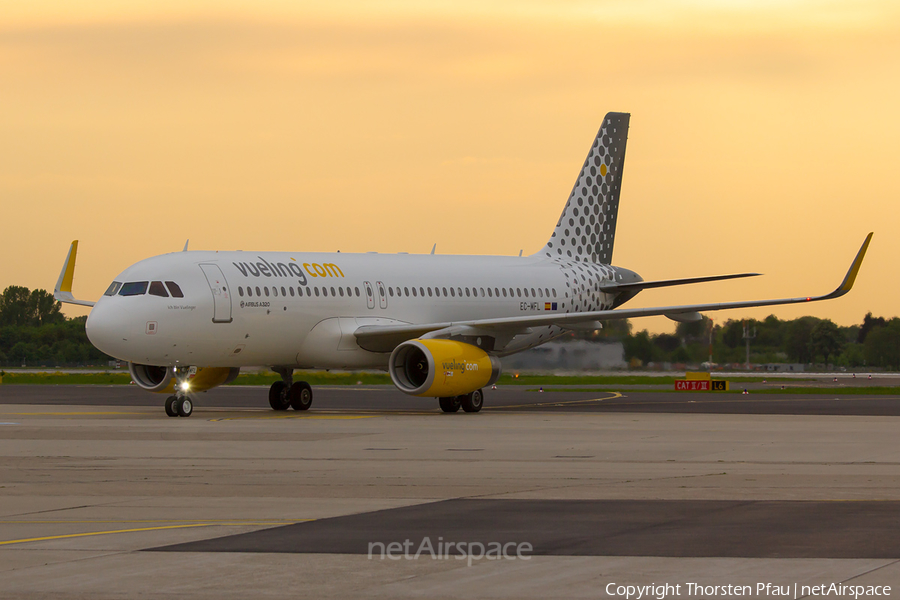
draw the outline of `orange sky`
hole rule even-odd
[[[766,277],[642,293],[630,306],[825,294],[837,285],[868,231],[876,234],[852,294],[825,304],[711,314],[716,319],[813,314],[846,325],[860,322],[866,311],[893,317],[900,288],[893,259],[900,255],[897,206],[900,127],[900,9],[896,2],[757,1],[435,2],[102,2],[58,0],[5,6],[0,31],[0,188],[4,223],[0,249],[0,289],[10,285],[52,288],[71,239],[81,239],[75,296],[96,299],[117,273],[143,257],[178,250],[189,237],[192,249],[426,252],[511,255],[538,251],[552,230],[603,115],[611,110],[632,112],[614,261],[652,279],[759,270]],[[674,324],[662,318],[637,321],[634,327],[669,332]]]

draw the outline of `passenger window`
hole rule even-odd
[[[247,295],[250,297],[254,296],[253,295],[252,288],[248,286],[247,291]]]
[[[555,288],[552,288],[552,296],[554,297],[558,296],[557,295]]]
[[[330,292],[331,290],[331,294],[333,297],[336,296],[335,289],[334,287],[331,287]]]
[[[142,295],[146,293],[149,283],[150,282],[145,281],[143,282],[127,282],[123,284],[119,292],[119,295],[124,296],[131,296]]]
[[[338,287],[339,294],[342,298],[344,296],[344,292],[343,288]]]
[[[239,296],[242,297],[244,296],[243,288],[240,285],[238,288]]]
[[[389,287],[388,289],[389,291],[389,295],[392,297],[394,297],[394,289]]]
[[[419,288],[420,296],[424,297],[425,293],[423,288],[421,287]]]
[[[450,293],[452,297],[456,297],[455,289],[451,287],[450,289]]]
[[[116,295],[122,284],[119,282],[114,281],[110,285],[104,294],[106,296],[112,296]]]
[[[480,288],[480,295],[482,298],[485,297],[485,293],[484,288]]]
[[[274,296],[277,297],[278,295],[278,288],[273,286],[272,291]]]
[[[294,289],[292,286],[290,289],[289,287],[290,293],[290,294],[293,298],[295,295]]]
[[[346,289],[347,297],[352,297],[352,291],[350,287],[348,286]]]
[[[465,290],[466,296],[469,297],[470,295],[470,291],[468,287],[466,287]]]
[[[262,295],[259,287],[257,285],[255,289],[256,295],[258,297]]]
[[[489,297],[493,297],[492,291],[489,287],[487,290],[488,294]]]
[[[542,292],[541,288],[537,288],[538,293],[539,297],[543,298],[543,290]]]
[[[500,293],[499,289],[495,287],[494,290],[494,295],[499,298],[500,297]]]
[[[319,297],[319,291],[318,287],[314,287],[314,292],[316,297]]]
[[[432,289],[433,288],[429,287],[427,289],[428,296],[431,297],[432,297]]]
[[[504,288],[502,289],[503,295],[503,297],[507,297],[507,292],[506,288]]]
[[[323,298],[328,296],[328,292],[327,288],[323,286],[322,291]]]
[[[266,297],[268,297],[270,294],[269,289],[266,285],[263,289]]]
[[[172,297],[177,298],[183,298],[184,294],[180,288],[175,282],[171,281],[166,281],[165,283]]]
[[[417,292],[415,287],[413,287],[412,290],[412,294],[415,298],[417,296]]]
[[[282,296],[287,296],[286,291],[284,287],[281,287],[281,292]]]
[[[442,288],[443,296],[446,297],[447,297],[447,288],[445,287]]]
[[[405,287],[404,289],[405,295],[406,296],[408,297],[409,295],[409,289]]]
[[[149,290],[149,294],[152,295],[162,297],[168,297],[168,293],[167,293],[163,284],[161,281],[154,281],[150,283]]]

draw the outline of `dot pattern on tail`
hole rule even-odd
[[[628,128],[630,115],[626,113],[608,113],[596,137],[574,187],[551,238],[539,255],[565,262],[573,261],[610,265],[612,254]]]

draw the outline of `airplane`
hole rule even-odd
[[[387,369],[394,385],[408,395],[438,399],[442,412],[480,412],[484,401],[484,389],[497,381],[501,371],[500,357],[538,346],[575,329],[600,329],[605,320],[661,315],[676,321],[700,321],[702,312],[837,299],[851,290],[872,237],[869,233],[840,285],[829,294],[809,297],[626,309],[621,306],[645,289],[757,276],[751,273],[645,281],[634,271],[611,265],[630,113],[607,113],[552,233],[543,248],[529,256],[463,256],[410,254],[212,251],[183,250],[142,260],[121,272],[97,302],[76,299],[71,293],[78,241],[72,242],[53,294],[58,301],[92,307],[85,326],[89,340],[102,352],[127,362],[133,381],[147,391],[168,394],[164,407],[168,416],[191,416],[194,393],[232,382],[243,367],[268,367],[281,377],[269,387],[269,404],[274,411],[310,409],[314,395],[308,383],[294,380],[295,369]]]

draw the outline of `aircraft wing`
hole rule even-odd
[[[428,334],[432,337],[438,337],[445,331],[449,335],[459,332],[495,332],[508,334],[512,331],[525,332],[528,328],[554,325],[563,328],[574,328],[597,321],[664,315],[675,320],[699,320],[700,312],[812,302],[837,298],[849,292],[854,283],[873,234],[869,233],[840,285],[833,292],[824,295],[794,298],[654,307],[526,316],[424,324],[384,325],[369,325],[358,328],[354,333],[360,346],[365,349],[378,352],[390,352],[399,343]]]
[[[607,293],[612,293],[663,287],[724,280],[757,276],[762,275],[759,273],[742,273],[735,274],[687,278],[650,281],[644,281],[629,283],[614,283],[604,284],[600,286],[600,291]]]
[[[77,250],[78,242],[76,239],[71,245],[57,282],[54,291],[54,299],[61,302],[93,307],[96,302],[75,299],[72,293],[72,288]]]

